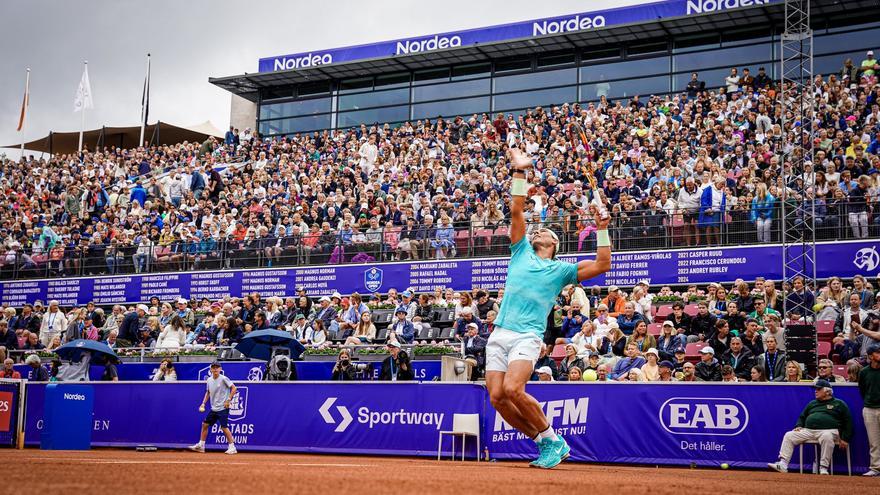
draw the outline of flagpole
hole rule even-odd
[[[84,124],[86,107],[85,102],[85,98],[84,101],[83,106],[81,110],[81,126],[79,136],[78,151],[82,153],[83,145],[83,140]],[[84,61],[84,73],[87,69],[87,61]]]
[[[25,141],[25,135],[27,124],[27,109],[29,105],[29,86],[30,68],[27,68],[26,73],[26,80],[25,97],[23,112],[23,117],[21,133],[21,159],[25,158],[24,157]]]
[[[145,113],[148,100],[149,85],[150,75],[150,58],[151,56],[148,52],[147,57],[147,74],[144,87],[144,93],[142,97],[141,122],[140,131],[140,136],[137,148],[138,147],[142,146],[144,141],[144,137],[146,121],[146,117]]]

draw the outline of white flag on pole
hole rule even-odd
[[[88,74],[87,65],[86,65],[80,82],[77,91],[74,103],[74,112],[78,112],[84,109],[89,109],[93,108],[92,94]]]

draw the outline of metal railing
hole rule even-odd
[[[175,241],[166,245],[87,244],[42,252],[16,252],[0,257],[0,279],[4,280],[185,271],[299,266],[501,256],[509,253],[509,221],[455,222],[445,229],[436,225],[428,226],[381,228],[355,235],[355,231],[330,231],[291,236],[236,239],[225,236],[209,241]],[[782,228],[778,202],[768,223],[760,232],[749,207],[732,208],[723,214],[724,221],[711,228],[704,227],[695,211],[636,210],[624,209],[612,213],[611,227],[612,247],[615,251],[643,250],[688,247],[727,246],[780,242]],[[559,255],[595,252],[596,240],[595,228],[588,216],[564,214],[528,223],[527,232],[543,226],[552,229],[560,239]],[[868,213],[863,219],[852,212],[850,203],[838,203],[828,207],[828,213],[817,219],[816,240],[840,240],[861,237],[865,231],[871,237],[879,236],[880,224]],[[797,229],[801,215],[785,228]],[[864,231],[858,224],[863,221],[868,223]]]

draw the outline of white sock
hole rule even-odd
[[[550,425],[545,431],[539,432],[539,438],[542,439],[548,438],[553,441],[557,441],[559,439]]]
[[[198,446],[203,447],[205,444],[205,442],[203,441],[199,441],[197,444]]]
[[[540,433],[533,438],[531,439],[537,444],[538,442],[539,444],[542,439]]]

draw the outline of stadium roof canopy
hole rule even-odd
[[[514,56],[556,52],[575,49],[587,49],[636,41],[706,33],[719,33],[732,30],[780,30],[784,24],[784,1],[688,16],[659,19],[652,21],[594,29],[422,52],[408,55],[391,56],[348,62],[313,66],[306,68],[214,78],[209,78],[209,82],[232,93],[252,101],[258,101],[260,90],[300,84],[359,77],[391,72],[410,71],[441,66],[483,62]],[[876,0],[812,0],[811,5],[813,21],[832,22],[839,19],[861,16],[876,9]]]
[[[195,142],[201,142],[210,137],[223,137],[223,133],[209,121],[190,126],[179,126],[160,121],[145,127],[144,140],[149,140],[152,145],[176,144],[184,141]],[[127,127],[104,127],[83,131],[83,145],[89,149],[106,146],[119,147],[125,149],[138,147],[140,131],[140,126],[131,126]],[[25,143],[25,149],[32,151],[51,153],[73,153],[77,151],[79,131],[73,132],[50,132],[47,136]],[[0,147],[11,148],[20,148],[20,143]]]

